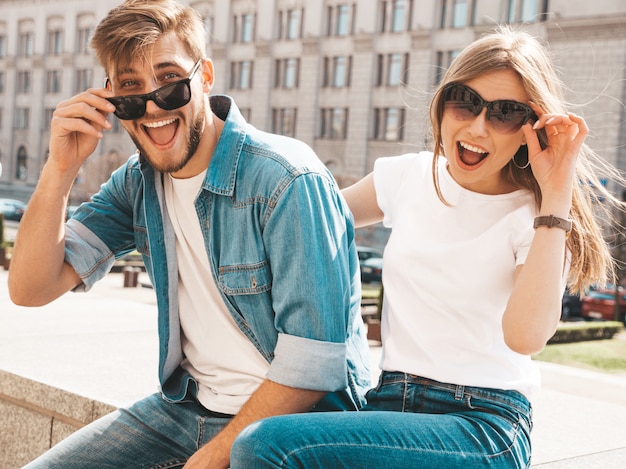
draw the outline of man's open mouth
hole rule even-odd
[[[166,146],[173,140],[177,132],[179,124],[179,118],[176,117],[152,122],[147,122],[142,125],[146,133],[155,144],[161,146]]]

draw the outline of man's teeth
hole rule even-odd
[[[161,120],[163,121],[150,122],[144,123],[144,126],[151,128],[156,128],[165,126],[170,124],[176,121],[176,118],[170,118],[172,119]]]
[[[460,142],[460,146],[463,148],[476,153],[488,153],[483,149],[479,148],[464,142]]]

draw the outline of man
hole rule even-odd
[[[58,105],[51,123],[50,155],[20,227],[8,283],[13,302],[24,305],[44,305],[70,290],[87,290],[107,273],[116,259],[135,249],[141,252],[156,291],[159,314],[161,392],[83,428],[32,463],[32,467],[228,467],[230,447],[238,432],[250,423],[267,416],[312,410],[356,410],[369,383],[367,348],[359,312],[358,262],[351,217],[333,179],[308,146],[296,140],[264,133],[247,124],[230,98],[222,96],[209,97],[215,75],[211,61],[205,58],[203,24],[197,12],[172,0],[129,0],[111,11],[96,30],[91,43],[108,76],[106,89],[90,89]],[[139,149],[64,226],[65,204],[79,168],[111,126],[106,117],[114,112]]]

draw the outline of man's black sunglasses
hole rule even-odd
[[[517,132],[523,125],[532,120],[537,121],[537,116],[530,106],[513,100],[504,100],[486,101],[476,92],[467,86],[456,83],[451,83],[445,86],[442,93],[444,107],[455,120],[465,121],[474,119],[481,113],[483,108],[487,108],[486,118],[495,131],[505,134],[512,134]]]
[[[151,100],[163,110],[172,110],[177,109],[187,104],[191,98],[191,93],[190,82],[203,60],[199,60],[195,65],[187,78],[168,84],[150,93],[137,95],[130,95],[106,98],[110,102],[115,105],[116,109],[114,113],[119,119],[126,120],[132,120],[141,118],[146,112],[147,101]],[[109,79],[107,78],[105,82],[105,87],[108,87]]]

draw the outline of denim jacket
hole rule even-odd
[[[225,124],[211,160],[204,182],[195,202],[215,283],[236,324],[270,364],[268,379],[286,386],[330,392],[319,408],[355,409],[363,405],[363,396],[370,383],[368,349],[360,313],[360,282],[352,216],[331,175],[309,147],[300,141],[259,131],[245,122],[234,102],[227,96],[212,96],[211,108]],[[110,270],[115,260],[135,249],[141,253],[157,295],[159,343],[159,377],[164,398],[173,401],[183,401],[188,392],[195,392],[197,384],[180,365],[183,359],[178,309],[178,275],[174,233],[167,214],[161,173],[157,172],[139,155],[135,155],[112,175],[90,202],[82,205],[66,225],[66,261],[72,265],[83,281],[82,290],[87,290]]]

